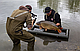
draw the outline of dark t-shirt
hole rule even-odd
[[[55,24],[58,23],[62,24],[61,23],[60,15],[57,13],[52,9],[51,11],[52,11],[50,15],[49,16],[47,15],[44,16],[45,21],[48,21],[55,22]],[[54,17],[54,18],[53,19],[53,17]]]

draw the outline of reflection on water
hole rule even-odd
[[[78,12],[80,8],[80,0],[69,0],[69,4],[68,2],[69,8],[70,10],[73,9],[73,12]]]
[[[61,2],[67,2],[65,6],[68,4],[69,9],[73,9],[74,11],[72,12],[78,12],[78,11],[80,8],[80,0],[38,0],[38,7],[40,8],[44,8],[48,6],[57,11],[59,11],[57,10],[61,8],[57,8],[62,4],[65,5]]]
[[[43,40],[44,40],[43,43],[43,45],[48,45],[49,43],[56,42],[66,41],[67,43],[68,39],[62,38],[58,38],[53,36],[49,36],[41,35],[33,35],[35,36]]]
[[[43,9],[48,6],[57,11],[58,11],[58,0],[38,0],[38,2],[39,8],[43,8]]]

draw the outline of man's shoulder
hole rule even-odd
[[[52,14],[53,16],[56,12],[56,11],[52,9]]]
[[[59,15],[60,14],[56,11],[52,9],[52,12]]]
[[[24,12],[28,12],[25,10],[21,10],[17,9],[13,11]]]
[[[52,9],[51,9],[54,13],[56,11]]]
[[[17,9],[13,11],[18,11],[20,9]]]

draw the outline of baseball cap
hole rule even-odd
[[[45,9],[45,13],[49,13],[51,9],[50,7],[46,7]]]

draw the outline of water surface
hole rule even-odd
[[[35,40],[35,45],[34,49],[36,49],[33,51],[80,51],[80,25],[79,27],[80,23],[80,0],[3,0],[1,1],[0,2],[0,51],[16,51],[14,50],[13,49],[13,45],[11,40],[7,34],[6,33],[6,27],[5,25],[7,17],[10,16],[13,11],[13,10],[18,9],[18,8],[20,5],[24,5],[25,6],[27,4],[31,5],[33,7],[32,12],[38,15],[37,17],[37,21],[44,20],[44,15],[43,11],[45,7],[49,6],[53,9],[60,14],[62,22],[62,27],[69,29],[70,29],[70,35],[68,40],[62,39],[52,37],[37,35],[35,35],[36,42]],[[19,50],[15,49],[18,51],[28,51],[27,48],[27,43],[22,41],[21,42],[21,48],[17,49]]]

